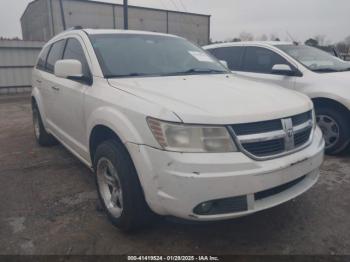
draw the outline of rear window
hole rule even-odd
[[[225,47],[208,50],[211,53],[217,58],[220,60],[225,60],[228,64],[229,69],[235,71],[239,71],[241,68],[241,61],[244,51],[244,47],[240,47],[236,46],[238,47]]]

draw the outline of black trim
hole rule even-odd
[[[243,196],[239,196],[226,198],[212,200],[199,204],[193,209],[193,213],[199,215],[215,215],[232,213],[239,212],[247,211],[248,209],[247,196],[245,195],[241,195]],[[212,207],[208,210],[203,210],[201,207],[202,204],[208,204]]]
[[[291,188],[296,185],[302,181],[307,177],[305,176],[301,176],[303,177],[299,177],[299,178],[289,182],[276,187],[271,188],[263,191],[258,192],[254,194],[255,200],[259,200],[275,195],[280,193]]]

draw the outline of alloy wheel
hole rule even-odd
[[[335,145],[339,141],[340,135],[340,129],[338,124],[331,116],[327,115],[317,115],[317,123],[318,125],[321,129],[323,133],[326,144],[326,149],[330,148]]]
[[[120,217],[122,213],[123,209],[123,198],[122,189],[118,173],[111,161],[104,157],[98,160],[97,167],[97,179],[101,197],[106,207],[111,214],[116,218]]]

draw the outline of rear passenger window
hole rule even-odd
[[[284,64],[291,65],[284,58],[269,49],[257,47],[248,47],[247,46],[245,55],[243,61],[243,71],[249,72],[262,73],[271,74],[272,72],[272,67],[277,64]]]
[[[70,39],[69,39],[66,46],[64,55],[63,59],[72,59],[80,61],[82,65],[83,75],[87,77],[90,76],[90,72],[88,64],[82,47],[80,43],[77,39],[72,38]]]
[[[233,71],[239,71],[241,68],[241,60],[243,55],[244,49],[244,47],[222,47],[224,48],[220,48],[209,50],[208,51],[212,53],[217,59],[221,60],[225,60],[228,64],[229,69]]]
[[[50,49],[50,46],[46,46],[48,47],[44,47],[46,48],[40,53],[36,67],[37,69],[41,70],[45,70],[47,56]]]
[[[46,68],[47,71],[53,73],[54,71],[54,66],[57,61],[62,59],[65,43],[66,42],[64,39],[53,44],[47,59]]]

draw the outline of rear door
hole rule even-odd
[[[51,132],[55,134],[57,133],[57,123],[55,118],[55,114],[57,109],[57,99],[58,91],[57,82],[57,78],[54,74],[54,66],[56,62],[62,58],[66,40],[61,40],[56,42],[52,45],[48,55],[46,63],[45,70],[42,74],[43,74],[42,88],[46,93],[46,101],[47,105],[45,110],[46,112],[46,117],[48,126]]]
[[[49,106],[49,93],[48,93],[46,88],[45,87],[45,80],[46,62],[48,54],[50,50],[51,46],[46,46],[42,51],[39,56],[37,63],[33,71],[32,80],[32,84],[33,88],[37,88],[39,90],[41,98],[41,105],[40,103],[41,108],[39,108],[43,121],[47,120],[46,119],[46,111]]]

